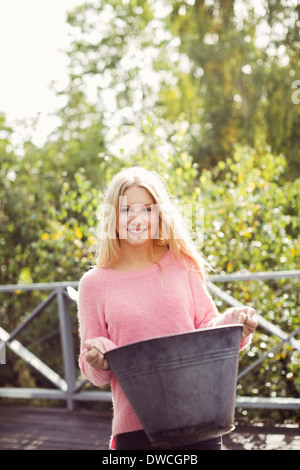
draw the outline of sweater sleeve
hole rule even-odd
[[[194,316],[195,328],[199,329],[224,325],[234,324],[233,314],[234,308],[230,308],[221,314],[219,313],[211,295],[210,294],[206,285],[203,281],[199,273],[192,269],[189,269],[189,281],[193,299],[194,307]],[[250,344],[252,338],[251,335],[241,340],[240,349],[244,348]]]
[[[80,348],[79,365],[83,375],[93,384],[100,387],[111,382],[112,372],[110,369],[104,371],[96,369],[87,362],[85,357],[86,351],[84,344],[86,340],[98,338],[101,341],[106,351],[113,350],[116,346],[109,338],[105,322],[104,311],[104,292],[105,286],[99,283],[99,279],[95,280],[92,269],[84,275],[81,280],[79,286],[78,309],[79,334],[80,338]],[[98,291],[103,287],[103,293]]]

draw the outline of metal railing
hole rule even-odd
[[[77,359],[75,356],[75,349],[74,340],[72,334],[72,323],[70,311],[70,298],[68,294],[68,289],[78,287],[78,282],[69,282],[67,283],[60,282],[56,283],[47,283],[24,285],[14,285],[0,286],[0,292],[41,291],[51,291],[47,298],[37,306],[27,318],[16,328],[10,334],[0,326],[0,340],[11,350],[18,356],[35,369],[57,388],[32,388],[0,387],[0,398],[44,399],[65,400],[68,408],[73,410],[75,401],[111,401],[111,392],[99,391],[83,391],[82,389],[87,381],[81,381],[77,379],[78,369]],[[60,327],[60,333],[64,371],[64,377],[61,377],[53,370],[19,342],[16,338],[33,320],[55,300],[57,301],[57,308]],[[0,367],[6,367],[2,365]]]
[[[76,401],[111,401],[111,391],[87,391],[83,389],[87,381],[80,378],[78,363],[75,354],[75,347],[72,332],[72,321],[69,302],[77,300],[77,292],[78,282],[61,282],[59,283],[47,283],[24,285],[12,285],[0,286],[0,293],[27,291],[50,291],[48,297],[40,303],[24,321],[10,333],[0,326],[0,340],[11,350],[50,381],[55,388],[22,388],[0,386],[0,398],[45,399],[65,400],[68,408],[73,409]],[[57,304],[57,309],[60,327],[60,333],[62,349],[62,360],[64,368],[64,377],[62,377],[17,340],[17,336],[44,310],[55,300]],[[248,280],[262,280],[282,278],[300,277],[300,271],[278,271],[268,273],[217,275],[211,276],[208,287],[212,294],[231,306],[236,307],[243,306],[240,302],[226,292],[215,285],[215,283]],[[293,348],[300,351],[300,342],[294,336],[300,331],[300,327],[289,334],[260,315],[257,315],[259,326],[267,332],[280,338],[280,342],[270,351],[266,352],[238,375],[238,380],[248,373],[267,358],[269,354],[286,342]],[[250,408],[300,409],[300,398],[245,397],[237,396],[236,401],[236,407]],[[0,369],[6,365],[0,365]]]
[[[261,281],[289,278],[300,278],[300,270],[282,271],[240,274],[215,275],[210,277],[213,282],[209,282],[208,286],[213,295],[219,298],[226,303],[233,307],[241,307],[243,304],[215,285],[214,283],[221,282],[248,281],[248,280]],[[258,323],[261,328],[272,335],[279,338],[280,342],[270,349],[265,352],[256,360],[238,374],[238,381],[255,368],[271,355],[285,343],[287,343],[295,350],[300,351],[300,341],[294,338],[300,331],[300,327],[296,328],[290,333],[284,332],[281,328],[267,320],[262,316],[257,314]],[[251,409],[300,409],[300,398],[284,397],[248,397],[236,396],[236,407]]]

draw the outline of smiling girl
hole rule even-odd
[[[156,173],[139,167],[134,167],[122,171],[113,178],[105,195],[104,212],[99,225],[99,240],[97,252],[97,265],[83,275],[80,283],[78,308],[81,346],[79,362],[83,375],[98,387],[111,382],[114,411],[112,430],[112,447],[117,449],[150,449],[150,443],[139,421],[103,355],[105,351],[128,344],[161,336],[180,333],[222,324],[243,323],[242,348],[249,344],[257,325],[254,309],[247,307],[229,309],[220,315],[206,287],[206,263],[187,230],[186,225],[163,181]],[[221,437],[184,447],[186,449],[222,449]]]

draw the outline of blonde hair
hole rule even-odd
[[[104,200],[101,206],[103,213],[99,215],[98,240],[96,251],[97,255],[97,266],[102,268],[111,267],[118,261],[121,255],[120,243],[116,228],[116,217],[119,212],[119,199],[128,188],[135,186],[145,188],[153,198],[155,204],[157,204],[159,209],[159,232],[157,238],[153,238],[150,247],[149,258],[155,263],[155,247],[169,246],[168,247],[173,257],[175,256],[182,264],[192,269],[196,269],[200,274],[204,282],[206,282],[206,266],[208,266],[202,254],[198,251],[185,222],[163,179],[155,171],[150,171],[138,166],[134,166],[120,171],[112,179],[104,194]],[[189,258],[188,262],[185,257]]]

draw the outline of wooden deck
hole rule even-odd
[[[94,411],[80,410],[71,412],[63,409],[20,408],[0,407],[0,450],[107,450],[111,429],[111,415]],[[231,433],[223,437],[224,450],[300,450],[300,431],[299,426],[244,426],[239,426]]]

